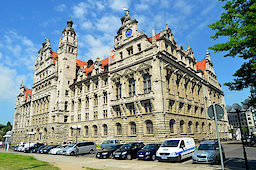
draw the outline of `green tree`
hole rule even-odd
[[[218,0],[226,3],[222,7],[224,8],[225,12],[221,15],[219,20],[209,26],[212,30],[216,30],[215,35],[211,36],[214,40],[223,37],[229,38],[225,43],[216,44],[209,48],[217,52],[225,52],[224,57],[240,57],[246,60],[244,63],[233,75],[235,77],[233,82],[228,82],[223,85],[228,86],[230,90],[241,90],[245,88],[251,88],[251,95],[248,99],[250,100],[249,105],[252,105],[256,103],[256,99],[255,95],[256,89],[256,30],[256,0]]]
[[[4,138],[3,137],[6,133],[7,132],[11,130],[12,130],[12,126],[10,122],[9,123],[8,121],[6,126],[0,124],[0,141],[4,141]]]

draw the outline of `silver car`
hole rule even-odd
[[[217,140],[213,140],[211,141],[204,141],[200,143],[198,147],[195,151],[192,157],[193,161],[193,163],[208,163],[219,164],[220,162],[220,153],[218,145],[218,141]],[[225,161],[225,156],[224,151],[222,145],[222,152],[223,158]]]
[[[71,147],[64,150],[62,154],[68,155],[72,155],[71,156],[78,154],[76,155],[80,154],[89,153],[94,153],[95,149],[96,151],[96,146],[95,142],[89,141],[85,141],[87,142],[80,142]]]

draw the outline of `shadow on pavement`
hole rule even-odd
[[[239,158],[233,158],[225,164],[225,168],[232,170],[245,170],[245,163],[243,159]],[[248,160],[249,169],[252,170],[256,168],[256,160]]]

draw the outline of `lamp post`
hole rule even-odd
[[[75,154],[77,158],[77,134],[78,130],[82,129],[81,128],[81,125],[74,125],[73,124],[72,129],[76,130],[76,146],[75,147],[76,149]]]
[[[245,148],[244,142],[242,138],[242,130],[240,116],[240,112],[246,112],[246,111],[248,108],[248,106],[244,105],[243,104],[243,109],[244,107],[245,111],[241,111],[242,109],[242,107],[238,104],[236,103],[232,105],[232,107],[231,106],[227,105],[226,108],[227,112],[230,113],[236,113],[238,118],[239,126],[241,135],[241,139],[243,148],[243,151],[245,163],[246,170],[249,170],[248,162]],[[232,108],[233,108],[234,111],[232,111]]]
[[[27,135],[29,135],[29,147],[30,149],[31,136],[32,135],[36,134],[34,133],[36,132],[27,132]]]

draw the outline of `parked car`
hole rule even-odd
[[[204,141],[200,143],[198,147],[195,151],[192,157],[193,161],[193,163],[214,163],[219,164],[220,162],[220,152],[218,142],[217,140],[213,140],[209,141]],[[223,160],[225,160],[225,154],[222,146],[221,145],[222,149]]]
[[[91,141],[88,142],[88,141],[84,142],[80,142],[76,144],[72,147],[69,148],[65,150],[65,155],[69,155],[73,156],[77,154],[77,155],[79,154],[92,153],[96,150],[96,146],[95,142]],[[64,151],[63,152],[64,154]]]
[[[174,138],[172,139],[167,139],[160,147],[156,153],[156,157],[158,161],[176,161],[180,162],[181,160],[192,156],[196,148],[194,140],[191,138]]]
[[[49,153],[50,154],[58,154],[56,153],[69,145],[61,145],[57,147],[50,150]]]
[[[30,153],[33,149],[38,148],[40,148],[38,147],[45,145],[42,143],[30,143],[32,144],[28,144],[30,145],[24,149],[25,154],[26,153]]]
[[[138,151],[142,149],[145,145],[141,142],[133,142],[135,143],[130,143],[122,145],[119,149],[114,152],[113,155],[115,159],[127,159],[132,160],[130,159],[136,158],[137,154]]]
[[[153,160],[153,162],[156,158],[156,153],[159,148],[162,145],[160,144],[147,144],[147,145],[142,148],[142,149],[138,151],[137,155],[138,159],[147,160]]]
[[[122,145],[123,144],[115,144],[117,145],[112,145],[104,149],[96,154],[96,158],[113,158],[113,152],[120,148]]]
[[[23,144],[19,144],[18,148],[17,146],[17,151],[22,152],[20,151],[24,148],[25,144],[26,143],[21,143]]]
[[[40,153],[46,154],[52,149],[58,147],[58,145],[49,145],[45,147],[41,149],[40,148]]]
[[[34,153],[39,153],[39,150],[44,148],[46,146],[44,145],[41,146],[32,150],[31,152]]]
[[[57,155],[58,154],[66,155],[66,150],[70,149],[71,148],[76,144],[74,142],[73,144],[69,144],[66,148],[60,149],[62,150],[57,151]]]
[[[120,144],[120,141],[118,140],[106,140],[101,144],[100,148],[103,149],[107,148],[112,145],[119,144]]]

